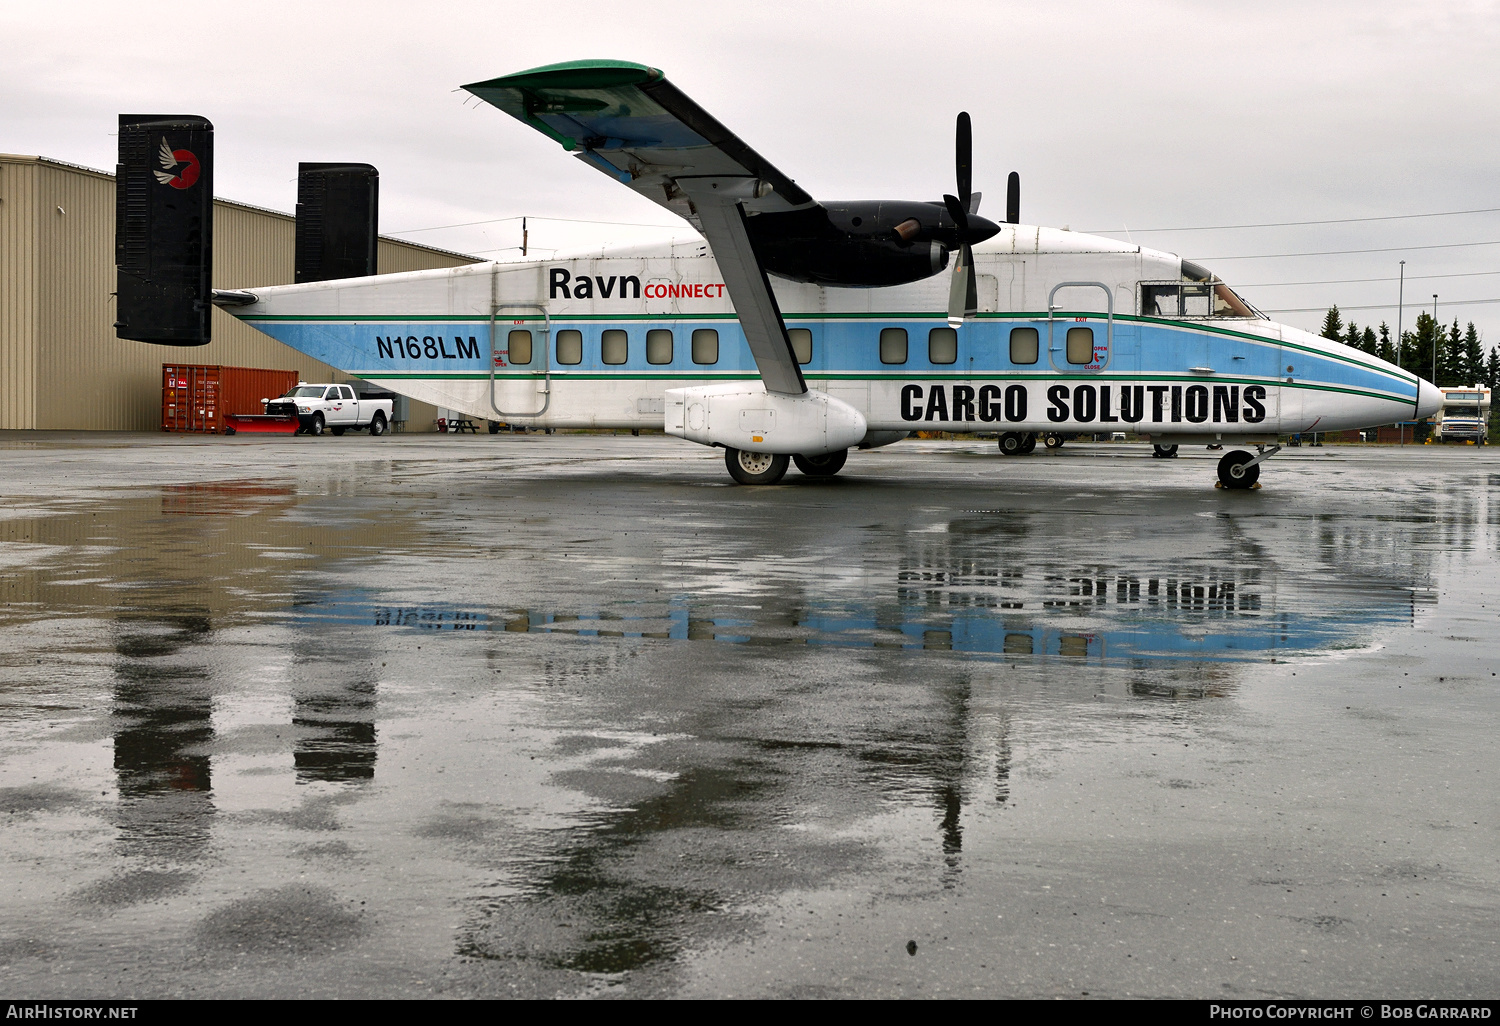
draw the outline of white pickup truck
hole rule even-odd
[[[326,429],[338,436],[351,429],[356,430],[368,429],[371,435],[382,435],[390,425],[394,404],[391,397],[359,397],[350,385],[300,383],[282,397],[265,401],[267,415],[292,415],[297,417],[299,429],[313,435],[321,435]]]

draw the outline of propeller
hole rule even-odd
[[[958,196],[944,195],[943,199],[946,209],[956,224],[958,237],[961,243],[958,259],[954,262],[950,279],[950,292],[947,312],[948,324],[956,329],[969,316],[977,312],[977,281],[973,263],[969,214],[976,198],[972,191],[972,131],[970,115],[966,112],[960,112],[957,118],[955,146],[956,178]]]

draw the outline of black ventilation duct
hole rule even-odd
[[[377,169],[367,164],[301,162],[299,166],[296,226],[295,283],[304,283],[377,274],[378,189],[380,180]]]
[[[192,115],[121,114],[119,120],[116,199],[117,337],[165,345],[196,346],[210,342],[213,200],[213,126],[207,119]]]

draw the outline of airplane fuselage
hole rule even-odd
[[[915,429],[990,432],[1134,432],[1161,443],[1202,440],[1269,441],[1279,434],[1361,428],[1425,416],[1436,410],[1437,390],[1419,378],[1364,352],[1255,315],[1234,294],[1176,256],[1079,233],[1011,224],[975,251],[980,312],[955,330],[947,325],[945,275],[886,288],[842,288],[770,279],[806,381],[864,414],[872,445]],[[548,260],[500,263],[252,290],[258,301],[231,312],[303,353],[382,387],[474,417],[555,428],[662,428],[666,389],[760,379],[716,264],[704,242],[692,240]]]

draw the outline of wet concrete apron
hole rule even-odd
[[[1324,448],[1278,455],[1252,493],[1213,489],[1215,452],[1154,461],[1139,447],[1096,445],[1002,459],[990,443],[911,442],[852,457],[840,478],[749,490],[729,485],[718,454],[669,439],[583,437],[208,438],[10,434],[0,438],[0,839],[0,973],[26,997],[547,995],[1496,996],[1500,901],[1496,736],[1500,710],[1494,581],[1500,459],[1473,449]]]

